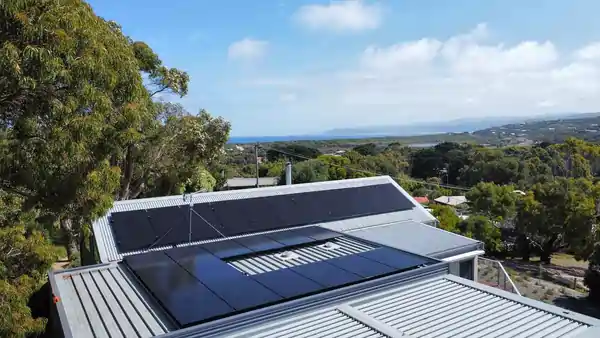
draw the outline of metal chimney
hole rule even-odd
[[[285,171],[286,185],[292,185],[292,166],[291,162],[287,162],[286,164]]]

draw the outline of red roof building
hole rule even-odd
[[[429,201],[428,197],[424,196],[425,197],[413,197],[418,203],[423,204],[428,204],[429,202]]]

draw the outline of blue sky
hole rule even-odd
[[[596,18],[600,10],[600,2],[596,0],[452,0],[383,0],[379,1],[255,0],[90,0],[91,5],[98,15],[118,22],[132,39],[146,41],[160,56],[166,65],[186,70],[191,75],[190,92],[185,98],[169,97],[165,99],[180,102],[193,113],[203,108],[232,122],[232,136],[280,135],[319,133],[327,129],[371,125],[393,125],[458,118],[513,115],[530,116],[543,113],[600,111],[600,21]]]

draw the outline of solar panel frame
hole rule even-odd
[[[184,327],[204,320],[229,314],[235,310],[228,304],[217,296],[208,288],[192,276],[163,252],[150,252],[145,254],[129,256],[124,260],[127,265],[179,326]],[[167,283],[175,283],[175,287]]]
[[[392,184],[380,184],[368,186],[337,189],[223,201],[195,204],[192,216],[192,241],[200,241],[216,239],[224,236],[236,236],[256,232],[260,232],[342,220],[351,218],[411,209],[415,205]],[[182,244],[189,241],[189,213],[186,206],[177,206],[165,211],[154,211],[150,213],[172,212],[180,216],[168,221],[169,224],[148,224],[142,211],[127,211],[111,215],[113,232],[119,252],[123,253],[146,249],[154,244],[158,246]],[[135,223],[132,227],[121,223]],[[122,213],[133,213],[124,218]],[[160,219],[170,218],[162,216],[153,216]],[[172,229],[165,236],[165,229]]]
[[[238,238],[235,239],[236,242],[248,248],[254,252],[260,252],[278,249],[285,247],[285,245],[264,235],[256,235],[254,236],[250,236]]]
[[[280,269],[277,270],[250,276],[251,278],[285,298],[291,298],[316,292],[322,290],[325,286],[320,284],[297,273],[290,269]]]
[[[202,247],[186,247],[168,251],[165,253],[184,269],[212,291],[215,294],[236,310],[242,310],[278,301],[283,298],[250,278],[241,272],[233,268],[225,262],[211,254]]]
[[[213,255],[222,259],[225,259],[236,256],[240,256],[252,253],[254,252],[252,250],[240,244],[234,240],[224,240],[220,241],[205,243],[201,245],[204,249],[212,253]]]
[[[256,274],[248,275],[230,265],[225,259],[242,255],[258,255],[262,252],[283,252],[290,249],[286,246],[266,251],[255,251],[239,242],[239,238],[203,244],[174,248],[158,252],[127,256],[124,261],[179,326],[184,327],[196,324],[312,294],[399,272],[424,264],[436,263],[435,260],[364,241],[375,247],[369,251],[347,255]],[[279,234],[288,233],[292,235],[311,236],[319,237],[317,235],[354,238],[316,227],[286,230]],[[247,243],[266,239],[270,241],[269,236],[257,235]],[[311,243],[323,243],[310,236]],[[165,281],[178,280],[173,286]],[[160,266],[153,271],[147,267]],[[257,250],[263,250],[268,248],[253,248]]]
[[[289,269],[308,279],[309,279],[328,288],[333,287],[337,287],[353,283],[362,280],[363,278],[355,274],[327,263],[327,261],[320,261],[318,262],[291,267]]]
[[[119,252],[129,252],[142,250],[147,248],[158,239],[152,226],[147,217],[148,215],[146,210],[137,210],[133,211],[112,213],[110,216],[111,220],[111,226],[115,239],[115,243]]]

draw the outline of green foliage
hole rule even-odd
[[[31,295],[43,284],[45,275],[51,266],[58,258],[60,253],[39,231],[26,231],[25,227],[21,225],[0,228],[0,337],[22,337],[27,334],[31,334],[43,331],[45,323],[44,319],[33,319],[27,303]]]
[[[424,196],[427,194],[427,190],[423,184],[411,178],[405,174],[400,174],[395,179],[398,184],[405,190],[410,193],[414,196]]]
[[[589,241],[593,239],[592,233],[593,225],[596,221],[596,206],[598,201],[599,191],[598,186],[585,179],[559,178],[547,183],[534,185],[532,191],[519,202],[517,208],[516,227],[518,231],[526,236],[528,241],[539,251],[543,262],[549,262],[551,254],[561,249],[569,247],[574,251],[580,252],[590,246]]]
[[[141,197],[170,195],[180,193],[183,187],[193,182],[200,169],[205,167],[218,158],[229,136],[230,124],[221,118],[214,118],[207,111],[203,110],[196,116],[184,112],[173,115],[165,113],[161,104],[155,114],[155,118],[143,129],[144,133],[139,141],[128,146],[124,158],[116,163],[121,169],[122,173],[119,191],[117,195],[119,199],[129,199]]]
[[[90,222],[110,208],[115,197],[121,199],[178,193],[184,190],[212,190],[218,182],[205,168],[212,168],[228,138],[230,124],[202,110],[198,115],[187,114],[181,105],[152,101],[152,96],[159,93],[169,93],[184,96],[188,90],[189,76],[183,71],[165,66],[157,55],[144,42],[134,42],[123,34],[119,25],[96,16],[89,5],[81,0],[0,0],[0,178],[0,337],[19,337],[42,330],[44,321],[32,319],[26,304],[27,297],[44,279],[45,273],[60,254],[47,238],[57,240],[62,236],[69,258],[78,258],[77,247],[89,250]]]
[[[367,143],[354,147],[352,150],[364,156],[373,156],[377,154],[377,145],[374,143]]]
[[[214,190],[217,181],[211,174],[208,170],[202,167],[198,167],[187,180],[185,185],[184,192],[190,193],[193,192],[202,191],[209,192]]]
[[[484,183],[482,182],[473,187],[466,195],[470,207],[472,211],[486,215],[496,221],[501,221],[512,218],[515,213],[515,205],[519,195],[514,192],[514,187],[510,185],[506,186],[502,186],[491,183]]]
[[[432,214],[438,219],[439,223],[439,228],[451,232],[458,233],[461,231],[458,227],[460,219],[452,208],[448,206],[442,205],[432,205]]]
[[[317,159],[322,162],[328,166],[328,180],[339,180],[348,178],[348,170],[346,169],[350,164],[350,160],[346,157],[327,155],[320,155]]]
[[[33,319],[31,315],[31,311],[27,304],[29,298],[39,286],[38,281],[26,275],[24,275],[15,280],[8,280],[0,279],[0,336],[8,338],[20,338],[29,335],[34,335],[43,332],[46,324],[46,318]]]
[[[483,242],[485,246],[486,253],[491,254],[497,253],[501,250],[502,246],[501,234],[500,229],[493,225],[493,224],[486,216],[474,215],[476,216],[471,216],[466,220],[461,221],[458,227],[459,227],[461,234]]]
[[[316,159],[312,159],[295,164],[292,168],[292,182],[295,184],[307,183],[323,181],[327,181],[329,177],[329,168],[326,164],[321,161]],[[285,173],[282,173],[279,182],[281,184],[285,184]]]
[[[593,252],[589,259],[589,265],[584,277],[584,281],[585,285],[589,288],[589,297],[593,300],[600,305],[600,242],[596,243]]]
[[[317,149],[308,147],[298,144],[291,143],[293,144],[276,145],[278,146],[272,147],[277,150],[270,149],[266,151],[266,156],[268,161],[276,161],[281,159],[290,158],[297,162],[306,160],[306,158],[313,159],[323,154]]]

